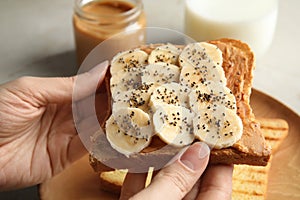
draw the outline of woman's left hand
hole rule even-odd
[[[28,186],[42,182],[60,172],[72,162],[83,156],[86,151],[79,138],[75,127],[72,112],[72,95],[76,76],[64,78],[49,78],[23,77],[8,83],[0,85],[0,190],[3,190]],[[86,80],[85,86],[78,89],[82,99],[92,94],[92,85],[102,82],[104,78],[108,63],[106,62],[99,65],[90,71],[79,75]],[[99,81],[99,73],[101,73],[101,77]]]

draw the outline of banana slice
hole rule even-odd
[[[188,86],[193,88],[199,84],[208,81],[212,81],[220,83],[226,85],[227,80],[226,79],[224,71],[222,67],[223,58],[222,57],[222,52],[214,45],[204,42],[199,43],[192,43],[186,46],[183,50],[179,57],[179,63],[182,68],[180,79],[181,83]]]
[[[148,84],[144,84],[140,87],[139,88],[121,92],[118,91],[113,98],[113,110],[126,107],[137,108],[141,109],[144,111],[148,111],[148,106],[150,98],[151,95],[155,88],[154,84],[152,83]]]
[[[127,133],[121,130],[120,129],[115,121],[113,116],[112,116],[107,120],[106,125],[106,135],[107,139],[112,147],[113,148],[117,151],[127,156],[137,153],[141,151],[149,145],[151,141],[150,138],[139,138],[128,135]]]
[[[173,64],[178,64],[178,59],[180,52],[181,54],[181,49],[176,47],[175,46],[171,44],[166,44],[168,45],[163,45],[158,47],[151,52],[148,58],[148,63],[151,64],[161,62]]]
[[[142,72],[142,83],[153,83],[156,85],[161,85],[167,83],[173,82],[177,82],[179,81],[180,69],[175,65],[167,63],[161,63],[163,62],[160,63],[150,64],[146,66],[144,70]]]
[[[189,63],[186,63],[182,68],[180,75],[180,83],[186,86],[194,89],[198,87],[199,84],[204,84],[209,81],[215,82],[221,84],[225,86],[227,82],[223,68],[214,64],[213,62],[204,61],[200,61],[198,65],[193,65]]]
[[[150,98],[150,103],[149,105],[153,108],[151,109],[155,110],[159,107],[165,104],[169,104],[177,106],[182,106],[188,108],[189,106],[189,100],[188,95],[190,91],[190,89],[189,88],[174,82],[170,83],[164,84],[156,88],[153,92],[153,93]]]
[[[133,71],[131,72],[123,73],[121,72],[113,75],[110,80],[110,86],[113,99],[117,92],[126,91],[134,89],[138,89],[138,88],[142,87],[142,85],[141,72],[137,71]]]
[[[113,75],[120,72],[124,73],[133,71],[140,70],[141,67],[147,64],[148,60],[148,54],[145,52],[139,49],[133,49],[135,50],[124,51],[119,53],[115,56],[113,58],[111,62],[110,72]]]
[[[137,108],[120,108],[115,110],[114,109],[113,115],[116,122],[120,130],[131,136],[142,139],[146,139],[148,140],[152,137],[153,133],[153,127],[151,121],[151,120],[148,114],[142,110]]]
[[[197,43],[203,48],[204,48],[204,50],[207,54],[210,59],[218,66],[222,67],[223,60],[222,51],[215,45],[205,42],[199,42],[201,43]]]
[[[222,51],[215,45],[204,42],[199,42],[201,43],[192,43],[187,45],[182,51],[179,57],[179,63],[182,67],[186,65],[187,64],[191,64],[195,66],[197,66],[198,65],[200,61],[205,61],[214,63],[216,65],[221,67],[223,62]]]
[[[181,147],[192,143],[194,139],[193,128],[192,122],[194,114],[190,110],[183,107],[171,105],[166,104],[159,107],[156,111],[153,116],[153,123],[155,131],[161,140],[171,145]]]
[[[236,111],[236,100],[234,95],[233,94],[230,89],[222,85],[212,82],[210,82],[210,81],[203,85],[198,85],[200,86],[196,89],[192,90],[189,95],[189,105],[192,111],[196,113],[198,113],[205,109],[215,111],[220,106],[224,106],[235,111]]]
[[[243,131],[243,125],[241,120],[236,114],[236,112],[223,106],[216,111],[208,110],[203,110],[203,112],[198,112],[198,116],[195,117],[193,121],[194,130],[195,138],[196,138],[206,143],[213,148],[219,149],[229,147],[235,143],[241,138]]]

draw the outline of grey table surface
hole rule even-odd
[[[72,26],[73,0],[66,1],[56,0],[45,0],[41,1],[35,0],[0,0],[0,84],[1,84],[25,75],[36,76],[67,76],[76,74],[77,70],[75,62],[75,56],[73,32]],[[300,114],[300,58],[299,54],[300,50],[300,12],[298,11],[300,7],[300,1],[296,0],[280,0],[279,9],[278,21],[274,38],[271,48],[264,57],[257,61],[257,65],[254,75],[254,87],[275,98],[285,104],[297,113]],[[149,27],[150,26],[167,28],[183,32],[184,0],[143,0],[145,10]]]

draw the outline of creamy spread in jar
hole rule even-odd
[[[73,24],[76,47],[76,51],[78,66],[82,63],[85,58],[93,48],[103,41],[119,33],[125,34],[124,36],[116,38],[112,46],[116,45],[120,50],[123,46],[126,48],[140,45],[144,43],[144,28],[146,24],[145,16],[142,5],[141,0],[91,0],[87,1],[81,0],[77,0],[75,6],[75,11],[73,17]]]

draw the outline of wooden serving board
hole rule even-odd
[[[276,118],[280,118],[286,120],[289,125],[289,134],[276,153],[273,158],[268,182],[267,200],[277,200],[286,199],[293,200],[300,199],[300,116],[281,103],[269,96],[254,89],[251,96],[251,105],[255,114],[257,117]],[[85,200],[94,200],[99,199],[107,200],[118,199],[118,196],[106,192],[101,190],[98,183],[99,179],[97,175],[88,164],[88,155],[87,155],[75,163],[69,168],[60,174],[41,185],[40,190],[40,197],[44,200],[55,200],[59,199],[70,200],[78,199]]]

